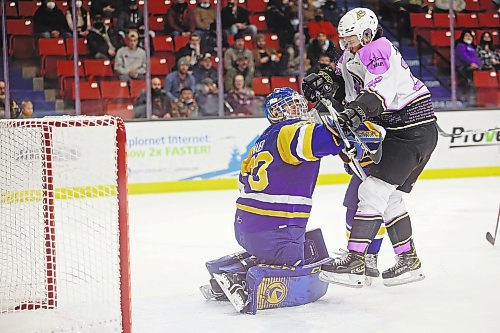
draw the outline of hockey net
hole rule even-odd
[[[96,117],[54,117],[24,120],[0,120],[0,332],[131,332],[128,226],[126,176],[126,145],[125,128],[121,119],[108,116]]]

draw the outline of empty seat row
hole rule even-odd
[[[452,21],[457,28],[496,28],[500,27],[500,18],[498,13],[493,13],[457,13]],[[450,16],[446,13],[436,13],[432,14],[426,13],[410,13],[410,22],[412,27],[420,29],[450,28]]]

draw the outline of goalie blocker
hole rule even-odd
[[[322,265],[331,261],[320,229],[314,229],[305,233],[304,255],[305,265],[301,266],[286,266],[258,264],[255,258],[243,251],[207,262],[206,266],[211,276],[209,285],[201,286],[200,290],[207,300],[229,300],[238,311],[248,314],[256,314],[257,310],[295,306],[314,302],[326,294],[329,284],[318,279],[318,275]],[[241,276],[237,285],[224,285],[227,276],[237,276]]]

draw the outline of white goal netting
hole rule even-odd
[[[124,309],[129,309],[129,287],[126,198],[126,178],[124,152],[124,128],[120,119],[105,117],[58,117],[28,120],[0,120],[0,332],[129,332],[123,326],[123,315],[129,320],[130,313],[123,314]]]

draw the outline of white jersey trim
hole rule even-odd
[[[262,202],[271,203],[290,204],[294,204],[307,205],[312,206],[312,199],[306,197],[286,195],[276,195],[260,193],[249,193],[241,192],[239,198],[251,199]]]
[[[386,127],[386,130],[399,130],[406,129],[417,126],[433,122],[435,122],[435,119],[431,119],[427,120],[415,123],[400,127]]]

